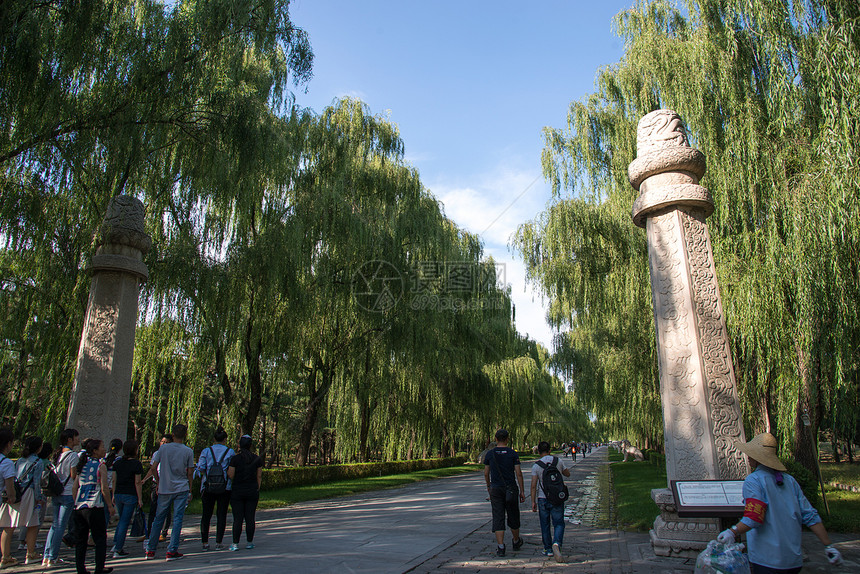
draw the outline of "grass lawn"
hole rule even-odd
[[[458,475],[483,470],[483,465],[472,464],[388,476],[359,478],[312,485],[300,486],[261,492],[258,508],[263,509],[281,508],[300,502],[334,497],[397,487],[416,482],[438,478]],[[199,493],[195,493],[195,497],[186,511],[190,514],[200,514],[202,510]]]
[[[609,459],[612,463],[609,467],[612,487],[615,496],[613,520],[615,528],[631,531],[648,531],[652,526],[659,510],[651,498],[651,490],[655,488],[667,488],[667,476],[664,468],[645,462],[620,462],[624,457],[610,448]]]
[[[860,487],[860,464],[838,463],[821,463],[822,476],[825,484],[825,491],[830,511],[829,517],[824,511],[823,504],[819,504],[819,509],[827,529],[836,532],[860,532],[860,493],[838,490],[828,486],[832,482]]]
[[[851,464],[846,462],[844,463],[821,463],[820,465],[823,479],[826,484],[834,482],[860,487],[860,463],[855,463]]]
[[[659,510],[650,497],[651,488],[666,488],[666,470],[645,462],[620,462],[624,456],[610,449],[609,460],[614,463],[609,466],[614,494],[614,527],[624,530],[645,531],[651,528]],[[825,511],[823,504],[819,504],[819,511],[827,529],[832,532],[855,533],[860,532],[860,493],[838,490],[827,486],[826,495],[830,510],[829,516]],[[822,463],[821,467],[825,485],[831,482],[860,486],[860,464],[837,463]]]

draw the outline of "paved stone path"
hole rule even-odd
[[[580,455],[571,472],[571,501],[566,510],[568,522],[565,534],[566,563],[560,565],[540,554],[542,547],[537,513],[532,513],[529,499],[522,506],[522,534],[526,543],[519,552],[512,551],[508,534],[508,554],[504,559],[495,557],[495,541],[490,529],[490,510],[482,475],[478,473],[419,483],[396,489],[297,504],[286,509],[258,511],[257,548],[237,551],[200,551],[199,516],[187,516],[180,551],[186,554],[182,561],[164,561],[165,543],[159,546],[156,560],[144,562],[141,544],[128,544],[129,558],[107,561],[120,574],[252,572],[258,574],[291,572],[300,573],[442,573],[503,572],[656,573],[693,572],[693,560],[658,558],[652,552],[647,533],[627,533],[607,528],[609,501],[600,498],[600,471],[607,463],[606,449],[599,449],[584,459]],[[831,569],[824,559],[821,546],[810,532],[803,534],[809,558],[803,572],[860,572],[860,536],[832,535],[848,561],[841,570]],[[40,572],[40,566],[22,566],[7,571]],[[528,490],[531,462],[522,465]],[[73,565],[51,570],[52,572],[74,572]],[[74,553],[64,548],[60,557],[72,560]],[[15,554],[23,560],[23,551]]]

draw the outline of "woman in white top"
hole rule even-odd
[[[40,523],[40,507],[46,503],[41,488],[41,478],[44,468],[44,464],[39,456],[42,445],[42,437],[32,436],[25,439],[21,458],[16,463],[16,469],[18,480],[22,487],[22,498],[17,505],[17,516],[15,522],[15,526],[26,529],[26,537],[27,551],[25,564],[39,563],[41,556],[35,549],[36,539]],[[1,521],[4,516],[0,516]]]
[[[10,516],[11,506],[15,505],[18,501],[15,496],[14,479],[16,475],[14,463],[7,457],[12,448],[14,436],[11,430],[3,427],[0,431],[0,493],[3,501],[0,507],[0,528],[2,532],[0,536],[0,549],[2,549],[2,560],[0,560],[0,569],[10,567],[19,563],[11,554],[11,544],[14,529],[11,524],[6,524],[5,517]],[[7,521],[11,522],[11,518]]]
[[[58,450],[54,455],[54,463],[58,478],[64,483],[64,490],[62,495],[53,497],[52,514],[53,518],[51,526],[46,538],[45,546],[42,563],[43,567],[50,567],[55,565],[58,558],[61,542],[69,524],[73,509],[73,484],[79,457],[74,448],[80,444],[79,432],[72,428],[67,428],[60,433]]]

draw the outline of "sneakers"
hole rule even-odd
[[[166,555],[166,560],[169,561],[177,560],[183,558],[183,554],[178,552],[167,552]]]
[[[246,544],[246,549],[250,550],[255,548],[255,544],[251,542],[250,542]]]
[[[18,551],[22,551],[27,549],[27,548],[26,544],[22,542],[23,543],[19,543],[17,550]]]
[[[116,559],[124,557],[129,555],[129,552],[124,550],[125,549],[122,549],[118,550],[114,550],[113,553],[113,558]]]
[[[223,550],[225,547],[225,545],[220,543],[216,543],[215,548],[216,552],[218,550]]]
[[[153,551],[146,551],[144,556],[145,560],[150,560],[155,559],[155,552]]]
[[[504,545],[500,547],[497,546],[496,555],[500,557],[504,557],[506,554],[506,549]]]
[[[232,544],[231,544],[229,548],[230,551],[238,551],[239,549],[239,548],[238,544],[234,544],[236,543]]]
[[[560,548],[558,543],[553,543],[552,548],[552,553],[554,557],[556,562],[560,563],[563,562],[563,558],[561,553]]]
[[[523,545],[524,541],[522,537],[515,541],[514,540],[512,546],[514,551],[516,551],[520,549]]]
[[[203,543],[202,546],[202,551],[209,551],[210,547],[209,543]]]
[[[551,549],[545,549],[542,551],[542,555],[548,557],[552,557],[553,555],[553,553]]]

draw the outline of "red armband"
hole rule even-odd
[[[764,522],[764,519],[767,508],[767,504],[759,500],[751,498],[746,499],[744,516],[760,524]]]

